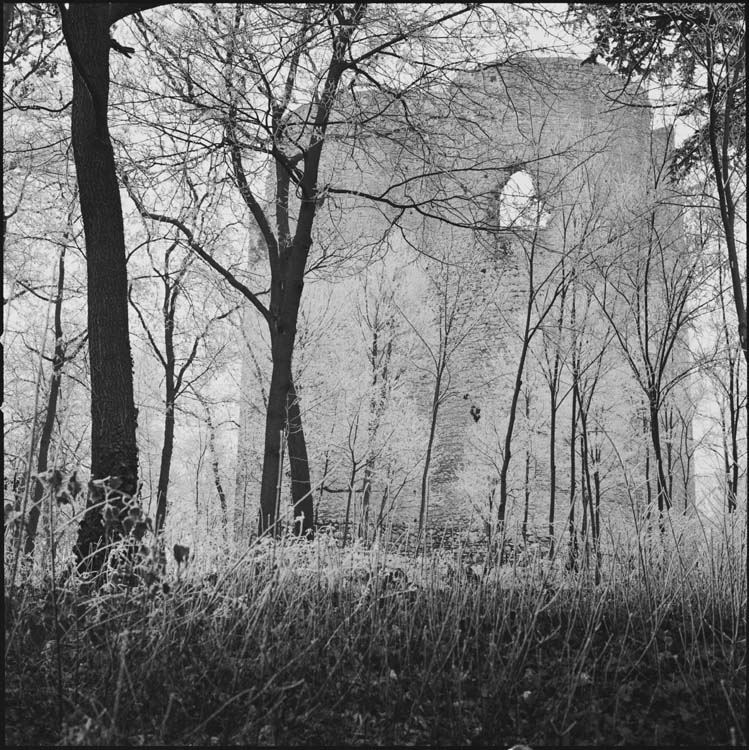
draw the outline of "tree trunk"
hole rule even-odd
[[[532,447],[530,443],[530,424],[529,426],[530,410],[529,406],[530,398],[530,394],[526,391],[525,397],[526,399],[525,406],[526,428],[528,438],[525,451],[524,474],[524,509],[522,525],[522,536],[524,543],[527,543],[530,493],[530,476],[531,454]]]
[[[746,364],[749,369],[749,334],[746,305],[749,300],[749,273],[744,280],[748,291],[745,299],[741,279],[742,270],[739,265],[739,253],[737,246],[735,231],[736,205],[732,190],[728,146],[731,141],[730,134],[731,116],[735,107],[734,89],[739,77],[744,74],[745,52],[745,43],[741,47],[742,52],[737,64],[732,85],[727,86],[725,95],[716,90],[712,73],[709,72],[706,79],[708,92],[708,141],[713,172],[716,183],[720,213],[728,254],[734,300],[737,316],[739,339]],[[709,50],[709,63],[714,62],[714,51],[710,43]],[[745,269],[749,272],[749,256],[745,255]],[[718,103],[724,104],[724,112],[718,110]],[[747,415],[749,424],[749,399],[746,405]]]
[[[649,440],[647,441],[645,447],[645,472],[646,494],[646,515],[649,523],[651,517],[652,507],[652,486],[650,460],[650,452],[651,448]],[[648,416],[643,416],[643,434],[649,431],[648,420]]]
[[[164,433],[161,457],[160,470],[157,489],[157,506],[154,531],[157,537],[164,530],[167,512],[167,500],[170,477],[170,470],[173,453],[175,420],[174,411],[174,394],[169,395],[170,388],[167,386],[166,408],[164,422]],[[167,383],[169,378],[167,373]]]
[[[673,489],[675,469],[675,464],[673,442],[673,437],[675,429],[676,419],[674,415],[675,411],[673,408],[666,411],[666,421],[665,428],[667,432],[666,451],[666,463],[667,495],[668,499],[673,498]]]
[[[435,440],[441,394],[442,379],[446,363],[446,352],[447,342],[440,342],[440,351],[433,395],[430,428],[421,485],[421,496],[417,537],[420,542],[426,519],[428,495],[428,484],[433,448]]]
[[[348,532],[352,503],[352,501],[355,491],[354,487],[358,468],[356,461],[352,458],[352,469],[349,481],[347,500],[345,515],[343,537],[342,546],[345,547],[347,542]]]
[[[731,469],[728,479],[729,484],[728,489],[728,512],[731,513],[735,511],[737,507],[739,476],[739,421],[740,411],[738,405],[740,401],[739,387],[739,379],[736,374],[732,369],[731,380],[730,415]],[[740,361],[736,360],[736,364],[740,371]]]
[[[427,509],[428,495],[428,487],[429,473],[436,431],[436,426],[438,414],[438,403],[433,403],[431,423],[430,430],[422,475],[420,505],[417,536],[420,540],[423,531]]]
[[[376,320],[372,329],[373,333],[370,360],[372,367],[372,395],[370,399],[370,421],[368,433],[368,457],[365,465],[362,498],[362,518],[360,528],[360,537],[366,541],[368,535],[372,488],[372,481],[375,465],[375,458],[373,452],[380,424],[385,408],[385,402],[387,397],[389,360],[392,355],[392,337],[388,341],[380,361],[378,328]],[[382,369],[381,378],[379,369],[380,365]]]
[[[555,548],[555,512],[556,490],[556,414],[557,410],[556,393],[552,390],[549,438],[550,464],[549,462],[550,478],[549,519],[549,536],[550,540],[549,559],[553,559]]]
[[[366,543],[368,536],[371,496],[371,491],[374,459],[370,457],[365,465],[364,469],[363,488],[362,487],[361,517],[359,527],[359,537]]]
[[[2,43],[3,51],[8,40],[13,19],[14,7],[14,3],[7,3],[3,2],[3,22]]]
[[[228,542],[228,514],[226,494],[221,479],[218,454],[216,450],[215,439],[215,428],[208,405],[204,402],[204,407],[206,411],[206,418],[209,434],[208,441],[208,445],[211,456],[211,467],[220,507],[221,511],[222,525],[224,536],[224,541]]]
[[[273,336],[272,351],[273,365],[266,414],[266,423],[264,447],[264,459],[261,486],[259,531],[260,535],[268,533],[275,537],[280,531],[277,514],[278,479],[281,466],[281,448],[287,417],[287,407],[290,384],[291,358],[293,347],[293,336],[287,331]]]
[[[321,480],[319,486],[318,499],[318,503],[315,509],[314,524],[316,528],[319,519],[318,517],[320,506],[322,503],[325,485],[327,479],[330,461],[329,447],[326,447],[325,458]]]
[[[723,434],[725,471],[727,486],[726,490],[727,508],[729,514],[736,510],[737,502],[739,465],[738,434],[741,401],[740,384],[741,371],[740,358],[734,355],[733,343],[730,336],[724,300],[724,284],[722,263],[718,267],[719,283],[719,294],[722,324],[722,331],[725,341],[727,364],[727,382],[724,386],[726,391],[728,411],[728,425],[725,424],[725,411],[721,408],[721,425]],[[730,437],[730,450],[727,444]]]
[[[589,451],[587,421],[587,409],[584,404],[579,387],[575,388],[575,394],[578,401],[580,420],[580,430],[581,488],[583,512],[582,527],[581,527],[587,566],[589,553],[589,545],[588,522],[590,525],[590,536],[595,537],[593,510],[592,488],[589,463]]]
[[[531,330],[531,319],[533,307],[534,292],[533,279],[533,252],[531,252],[529,263],[529,289],[521,351],[517,368],[504,443],[504,450],[500,472],[500,498],[498,510],[498,530],[501,536],[504,532],[506,509],[508,497],[508,475],[512,454],[512,441],[519,397],[522,386],[525,363],[533,334]]]
[[[600,504],[601,496],[600,475],[599,468],[601,459],[600,448],[597,446],[595,457],[595,467],[593,475],[595,496],[593,510],[592,521],[594,547],[596,558],[595,583],[599,584],[601,580],[601,571],[602,555],[600,541]]]
[[[659,519],[665,510],[670,510],[671,506],[671,499],[668,492],[668,485],[664,470],[661,440],[660,434],[659,411],[656,401],[652,396],[649,401],[650,415],[650,428],[652,445],[656,467],[657,495],[659,515]]]
[[[133,395],[133,366],[129,342],[126,257],[121,203],[107,121],[107,105],[109,89],[109,3],[95,4],[70,4],[64,13],[63,30],[73,64],[72,140],[86,245],[88,297],[88,321],[91,386],[91,479],[113,478],[118,490],[111,499],[117,513],[105,526],[100,505],[93,504],[95,493],[91,494],[74,549],[79,569],[100,570],[108,553],[101,545],[123,536],[123,503],[122,495],[135,496],[137,491],[138,457],[136,439],[137,414]]]
[[[261,486],[259,531],[263,533],[269,530],[274,537],[279,532],[276,511],[276,483],[280,465],[282,434],[286,417],[287,400],[292,378],[291,369],[299,309],[304,283],[304,273],[312,241],[312,233],[318,202],[317,190],[320,161],[331,112],[342,75],[350,67],[345,59],[351,38],[365,11],[365,6],[355,7],[345,22],[340,25],[333,38],[333,52],[314,118],[313,134],[304,153],[302,177],[297,186],[300,201],[293,241],[289,225],[289,189],[290,174],[286,160],[276,159],[276,221],[279,238],[274,238],[268,225],[262,230],[268,247],[271,270],[271,289],[268,321],[270,329],[273,364],[266,417],[265,446]],[[234,148],[235,172],[241,173],[240,186],[246,186],[239,150]],[[276,121],[273,126],[282,132],[281,124]]]
[[[530,496],[529,473],[530,475],[530,462],[531,458],[530,453],[526,448],[524,475],[524,509],[521,533],[524,542],[527,543],[528,531],[529,506]]]
[[[576,455],[577,429],[576,399],[573,398],[571,406],[570,462],[570,499],[569,522],[569,558],[568,567],[571,569],[577,569],[578,543],[576,529],[575,511],[576,491]],[[573,377],[576,378],[577,374],[573,372]]]
[[[314,504],[312,494],[309,466],[305,437],[303,430],[299,401],[293,381],[290,381],[287,402],[287,415],[288,423],[287,440],[291,481],[291,491],[294,510],[294,534],[305,536],[314,531]]]
[[[61,380],[62,369],[65,361],[65,351],[61,319],[63,296],[65,246],[60,253],[58,271],[57,296],[55,301],[54,316],[54,328],[55,342],[52,374],[44,424],[41,431],[37,467],[37,474],[40,475],[47,471],[50,445],[56,416]],[[44,490],[42,482],[37,479],[34,483],[34,492],[26,526],[26,534],[24,552],[28,555],[33,555]]]

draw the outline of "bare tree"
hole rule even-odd
[[[540,236],[541,204],[537,204],[533,229],[529,231],[529,236],[520,241],[521,249],[525,257],[525,268],[527,275],[524,318],[520,335],[520,348],[511,391],[511,396],[506,427],[504,435],[502,457],[499,478],[499,501],[497,509],[498,529],[501,534],[504,529],[508,497],[509,471],[513,453],[512,449],[515,424],[526,365],[533,339],[542,326],[566,287],[568,280],[563,274],[561,279],[557,278],[557,271],[562,262],[555,263],[551,269],[542,271],[540,280],[536,278],[537,268],[536,254],[540,245]],[[495,303],[499,315],[503,314],[499,306]]]
[[[122,210],[108,123],[109,74],[110,28],[116,21],[153,6],[158,3],[111,3],[95,5],[71,5],[66,9],[59,3],[63,33],[73,67],[72,139],[79,197],[86,241],[88,280],[88,339],[91,364],[91,425],[92,479],[108,479],[116,491],[111,497],[114,514],[104,521],[101,505],[94,494],[80,525],[75,553],[80,568],[100,570],[108,553],[106,543],[124,535],[127,510],[124,498],[135,498],[138,488],[138,456],[136,440],[137,411],[134,404],[132,366],[128,322],[126,255]]]
[[[62,244],[59,252],[57,282],[57,292],[54,300],[53,329],[55,345],[52,360],[52,370],[44,420],[40,434],[36,469],[37,479],[34,483],[34,491],[26,522],[25,554],[32,555],[35,547],[35,541],[41,509],[41,504],[45,489],[40,478],[47,470],[55,423],[58,417],[58,404],[63,371],[66,364],[77,356],[87,339],[87,333],[66,339],[62,324],[62,313],[65,285],[65,261],[66,245]]]
[[[624,235],[620,253],[605,265],[597,263],[605,282],[604,289],[611,291],[607,302],[594,285],[590,288],[606,318],[644,398],[647,410],[647,423],[655,466],[657,506],[660,516],[672,506],[662,433],[664,410],[667,398],[693,371],[694,365],[686,354],[686,332],[700,311],[691,299],[697,281],[700,259],[692,247],[685,253],[680,244],[683,230],[681,212],[666,204],[667,198],[654,192],[661,189],[660,183],[666,179],[663,161],[655,163],[652,178],[654,191],[645,209],[644,226],[634,227]]]
[[[699,127],[673,155],[675,170],[683,174],[707,165],[713,179],[730,271],[739,340],[748,365],[749,359],[746,294],[742,288],[738,223],[742,221],[740,206],[745,199],[746,181],[746,44],[745,11],[743,5],[735,3],[715,4],[625,3],[614,6],[573,4],[571,10],[577,27],[590,26],[595,34],[595,50],[629,79],[652,78],[662,81],[668,77],[679,79],[681,93],[687,83],[690,91],[687,102],[678,102],[681,117],[694,119]],[[749,258],[744,257],[745,284],[749,283]]]
[[[543,328],[543,360],[540,364],[542,373],[546,381],[549,391],[549,496],[548,529],[550,543],[549,556],[552,560],[555,550],[555,530],[557,487],[557,418],[563,398],[560,393],[562,368],[565,359],[564,348],[565,304],[568,284],[564,283],[558,302],[559,310],[553,334],[548,326]],[[563,259],[559,270],[564,282],[568,272]]]
[[[221,476],[219,457],[216,447],[216,429],[212,415],[211,407],[208,401],[198,393],[192,384],[190,387],[203,408],[206,416],[206,424],[208,428],[208,446],[211,456],[211,468],[214,484],[219,501],[221,516],[224,542],[227,542],[229,538],[229,520],[227,500],[227,496]]]
[[[429,275],[427,298],[433,300],[432,305],[427,304],[427,310],[434,306],[434,320],[427,324],[429,329],[436,327],[436,337],[431,330],[422,330],[401,307],[396,307],[424,347],[427,357],[427,365],[413,365],[426,374],[425,390],[431,388],[431,396],[429,400],[428,434],[421,478],[420,501],[417,537],[420,541],[426,525],[430,487],[430,474],[440,418],[440,411],[445,402],[457,397],[457,387],[453,382],[451,369],[462,346],[480,320],[486,309],[480,309],[466,316],[466,279],[472,267],[455,267],[448,263],[440,263]]]
[[[210,364],[187,380],[186,374],[196,360],[200,346],[214,325],[231,314],[236,308],[230,309],[211,318],[203,324],[202,329],[194,338],[187,354],[180,363],[176,339],[179,333],[178,308],[180,297],[184,296],[185,278],[194,259],[192,254],[178,256],[179,240],[170,241],[163,251],[161,262],[157,262],[149,239],[146,246],[153,272],[162,284],[161,318],[163,341],[163,348],[159,344],[135,298],[132,283],[129,292],[129,301],[135,311],[148,340],[151,350],[163,368],[164,374],[164,422],[162,448],[157,489],[157,503],[154,532],[158,537],[163,531],[167,516],[168,492],[175,437],[175,412],[179,397],[188,389],[194,389],[195,383],[211,368]]]
[[[381,427],[391,389],[399,374],[393,375],[391,366],[393,351],[395,321],[394,316],[395,312],[392,290],[385,287],[384,271],[377,291],[372,300],[365,280],[364,297],[364,309],[359,308],[360,323],[369,335],[371,341],[367,355],[371,377],[369,405],[367,461],[365,462],[362,497],[362,515],[360,530],[362,537],[366,539],[368,534],[370,508]]]
[[[268,323],[271,342],[272,368],[266,417],[265,448],[261,489],[261,531],[276,530],[275,500],[281,436],[284,432],[291,378],[291,368],[301,296],[318,212],[328,195],[347,193],[319,183],[326,142],[348,128],[350,114],[339,119],[336,108],[348,85],[355,111],[358,99],[353,84],[361,77],[382,94],[384,109],[399,106],[399,89],[411,94],[442,73],[405,56],[405,42],[427,46],[438,43],[428,33],[437,28],[454,28],[458,34],[476,10],[472,5],[448,8],[400,6],[395,18],[365,6],[275,6],[261,11],[237,5],[230,13],[217,7],[205,14],[185,10],[194,32],[208,24],[224,42],[218,76],[201,79],[169,39],[153,34],[149,49],[154,56],[161,49],[162,68],[183,101],[220,125],[223,146],[230,161],[230,172],[251,222],[262,237],[267,252],[270,277],[270,299],[266,305],[255,293],[252,302]],[[416,71],[401,83],[386,60],[401,59]],[[194,49],[195,57],[208,59],[218,51]],[[259,163],[268,167],[261,179],[254,181]],[[367,125],[373,114],[367,111],[358,119]],[[204,69],[210,77],[217,68],[212,61]],[[371,97],[364,96],[361,103],[371,104]],[[268,187],[272,196],[263,197]]]

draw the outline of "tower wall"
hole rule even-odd
[[[571,351],[578,348],[585,377],[598,377],[588,419],[600,449],[603,495],[625,506],[633,489],[614,477],[621,460],[614,448],[623,445],[631,468],[647,454],[647,435],[638,435],[634,415],[643,396],[611,336],[597,298],[602,272],[631,263],[642,252],[646,226],[634,231],[665,186],[654,185],[654,163],[663,158],[664,141],[654,144],[646,96],[622,90],[622,80],[598,65],[581,66],[577,59],[524,57],[460,74],[452,85],[410,103],[408,118],[373,91],[360,92],[355,103],[344,99],[320,168],[325,204],[316,228],[315,253],[346,257],[349,273],[367,274],[373,262],[397,268],[408,258],[422,278],[403,313],[423,322],[425,310],[438,328],[443,305],[452,305],[451,354],[446,369],[446,385],[440,401],[430,475],[429,525],[479,525],[487,519],[489,498],[496,485],[532,288],[530,325],[533,330],[514,430],[508,517],[520,520],[528,488],[530,525],[546,525],[549,485],[549,389],[543,373],[543,359],[559,352],[561,401],[557,417],[557,520],[563,526],[570,498]],[[425,448],[435,389],[429,356],[425,351],[404,372],[405,390],[420,416],[412,440]],[[518,172],[532,177],[539,222],[512,222],[503,211],[503,190]],[[396,503],[394,520],[411,523],[419,516],[421,473],[413,470]],[[655,212],[673,258],[680,254],[680,218],[662,206]],[[347,493],[321,495],[320,517],[342,519]],[[345,304],[352,285],[331,286],[331,296]],[[372,506],[376,507],[383,490],[381,476],[373,485]],[[315,398],[300,382],[303,401]],[[342,469],[337,483],[344,487],[347,473]],[[433,352],[439,351],[439,337],[431,339]],[[609,340],[600,357],[594,348]],[[635,495],[644,496],[647,488],[636,486]],[[558,325],[563,296],[565,319]],[[573,297],[577,319],[571,320]]]

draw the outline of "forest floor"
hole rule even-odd
[[[13,585],[5,566],[5,745],[18,745],[488,745],[499,747],[521,742],[535,747],[581,745],[746,745],[746,528],[740,522],[702,542],[658,540],[604,552],[597,577],[594,565],[566,571],[561,550],[552,561],[530,550],[507,564],[485,569],[460,548],[413,557],[381,546],[342,546],[332,535],[319,534],[313,542],[260,543],[242,555],[227,555],[213,571],[196,561],[151,586],[124,587],[111,582],[91,593],[72,578],[63,586],[32,577]]]

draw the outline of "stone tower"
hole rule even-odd
[[[429,526],[481,526],[493,513],[510,417],[514,413],[506,518],[547,529],[553,450],[558,529],[565,525],[570,504],[602,502],[613,509],[653,499],[656,485],[645,394],[632,365],[648,369],[636,333],[645,318],[659,336],[670,313],[660,278],[650,267],[674,268],[686,254],[682,221],[665,168],[669,138],[654,132],[646,95],[623,90],[623,81],[603,67],[568,58],[536,58],[525,55],[458,74],[453,81],[401,106],[367,89],[341,102],[341,116],[326,147],[320,183],[331,187],[318,222],[314,248],[325,256],[346,253],[362,260],[359,278],[375,263],[399,269],[409,256],[414,290],[399,309],[405,317],[429,310],[434,322],[446,320],[439,299],[450,304],[449,360],[445,366],[427,481]],[[665,469],[675,504],[689,502],[693,493],[689,467],[680,459],[689,446],[691,421],[685,387],[672,388],[661,407]],[[412,346],[400,385],[421,420],[412,442],[426,447],[435,396],[434,379]],[[395,521],[412,522],[420,515],[421,469],[412,471],[392,508]],[[342,518],[347,493],[320,494],[319,518]],[[297,383],[304,403],[325,396],[325,374],[314,383]],[[666,376],[683,366],[683,340],[678,340],[665,367]],[[330,284],[328,295],[345,307],[352,285]],[[393,490],[375,473],[371,488],[372,504]],[[554,409],[549,381],[557,377]],[[347,471],[341,469],[337,484],[345,488]]]

